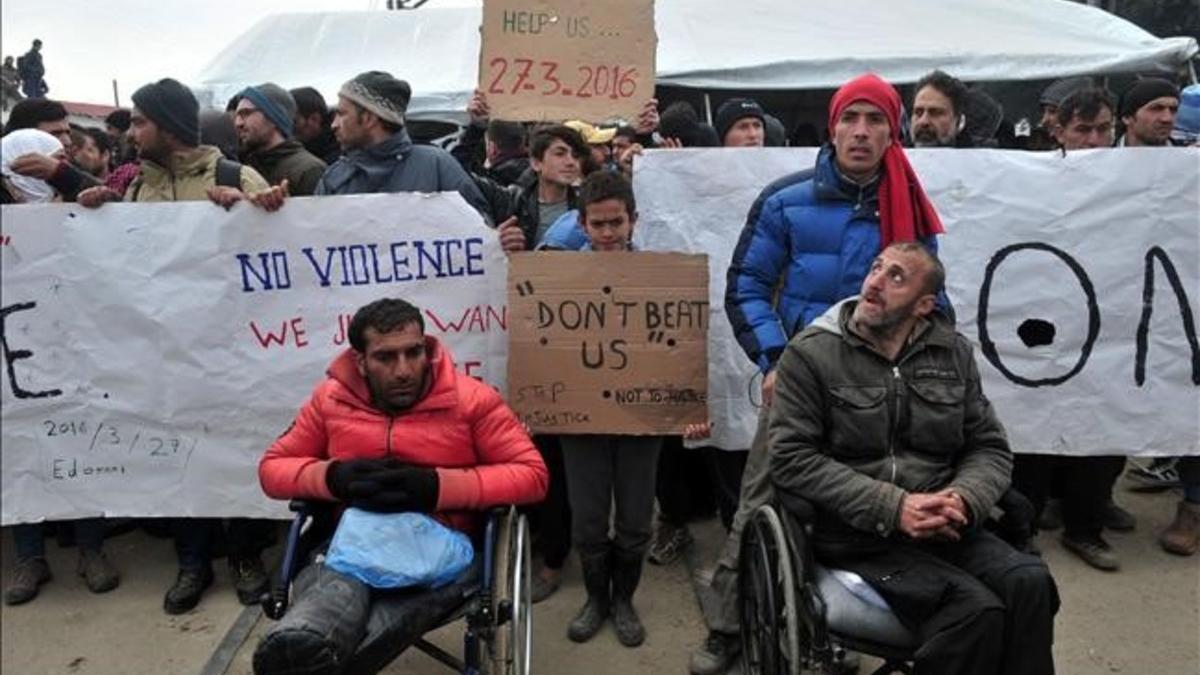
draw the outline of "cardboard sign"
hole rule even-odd
[[[610,0],[601,4],[579,0],[485,0],[484,5],[478,88],[486,93],[493,119],[532,121],[579,119],[597,123],[614,117],[635,122],[644,103],[654,96],[656,43],[653,0]]]
[[[707,421],[707,338],[709,316],[707,256],[648,252],[581,253],[577,252],[541,252],[512,255],[509,270],[509,403],[534,433],[680,434],[686,424]]]

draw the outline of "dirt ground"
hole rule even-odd
[[[237,604],[223,565],[219,564],[217,582],[194,612],[168,618],[161,610],[162,595],[175,576],[174,554],[169,542],[135,532],[109,539],[106,550],[124,575],[121,587],[105,596],[90,595],[74,573],[76,551],[48,542],[48,552],[56,577],[33,603],[0,611],[0,670],[6,675],[220,675],[249,675],[252,649],[269,621]],[[1043,535],[1039,542],[1058,582],[1063,603],[1056,625],[1055,655],[1059,674],[1069,675],[1113,674],[1200,675],[1200,558],[1173,557],[1159,550],[1154,538],[1173,516],[1177,496],[1169,493],[1145,495],[1121,491],[1117,500],[1138,516],[1139,526],[1134,533],[1108,535],[1124,566],[1118,574],[1095,571],[1062,550],[1055,535]],[[692,579],[703,580],[721,542],[722,531],[715,519],[692,525],[697,541],[688,565],[681,562],[666,568],[648,566],[636,601],[648,628],[648,640],[639,650],[620,647],[610,627],[588,644],[576,645],[565,638],[565,626],[582,601],[582,585],[573,559],[560,592],[535,608],[533,673],[626,674],[686,673],[688,652],[702,640],[705,630]],[[435,675],[451,671],[416,651],[407,653],[385,671],[389,674]],[[454,654],[461,650],[461,628],[452,625],[430,636],[432,641]],[[11,536],[5,532],[1,567],[7,582],[12,560]]]

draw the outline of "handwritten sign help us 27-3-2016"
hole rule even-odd
[[[509,401],[522,421],[535,432],[566,434],[595,433],[639,435],[681,433],[685,425],[707,421],[707,337],[709,325],[708,260],[706,255],[646,252],[539,252],[513,255],[510,260],[508,282],[510,341],[508,367]]]
[[[653,0],[607,0],[601,3],[578,0],[485,0],[484,5],[478,89],[485,92],[493,119],[532,121],[579,119],[596,122],[617,118],[634,123],[644,103],[654,96],[656,43]]]

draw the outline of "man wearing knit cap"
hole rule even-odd
[[[332,195],[390,192],[425,192],[458,191],[468,203],[487,218],[488,205],[478,187],[450,154],[440,148],[413,144],[405,128],[405,114],[412,93],[408,83],[382,71],[369,71],[356,76],[341,87],[332,128],[345,154],[327,170],[319,182],[316,195]]]
[[[270,186],[254,169],[226,161],[218,148],[200,144],[199,105],[188,87],[173,79],[166,78],[139,88],[132,96],[131,131],[141,161],[139,173],[122,196],[108,187],[92,188],[80,193],[78,200],[82,206],[96,207],[108,201],[121,200],[143,202],[210,200],[227,209],[238,201],[269,190]]]
[[[254,169],[226,160],[218,148],[200,144],[199,105],[190,90],[174,79],[166,78],[139,88],[132,96],[131,128],[141,161],[139,174],[124,194],[125,201],[154,202],[209,200],[227,209],[242,198],[264,207],[259,200],[263,195],[272,196],[272,189]],[[180,568],[175,582],[164,596],[164,611],[169,614],[181,614],[195,607],[214,578],[212,567],[212,545],[224,523],[219,519],[173,518],[176,551]],[[228,523],[228,560],[239,600],[244,604],[255,604],[269,584],[260,556],[269,532],[262,521],[235,519]],[[98,207],[105,202],[122,199],[120,195],[108,187],[97,187],[80,193],[79,202],[86,207]]]
[[[714,122],[715,127],[724,147],[763,147],[765,136],[764,132],[765,116],[763,109],[756,101],[746,98],[734,98],[726,101],[719,107]]]
[[[325,163],[307,151],[301,143],[294,138],[293,125],[296,112],[296,103],[288,91],[272,83],[244,88],[240,93],[234,117],[240,156],[243,161],[258,171],[272,186],[286,186],[287,195],[312,196],[326,168]]]
[[[1159,78],[1146,78],[1138,81],[1127,90],[1121,100],[1120,115],[1125,131],[1115,144],[1119,147],[1151,146],[1163,147],[1168,144],[1180,103],[1180,93],[1178,88],[1169,81]]]
[[[936,235],[942,231],[941,223],[904,154],[900,138],[901,100],[893,86],[873,75],[864,75],[845,84],[831,100],[828,123],[831,141],[820,150],[814,167],[776,180],[763,191],[752,205],[728,270],[725,306],[736,337],[749,357],[763,373],[762,412],[741,480],[739,505],[711,583],[717,602],[707,622],[712,630],[703,647],[692,654],[691,673],[709,675],[725,671],[738,652],[737,570],[742,528],[757,507],[769,501],[772,489],[767,471],[766,428],[774,389],[775,365],[789,339],[839,301],[858,292],[876,255],[891,242],[917,240],[936,252]]]

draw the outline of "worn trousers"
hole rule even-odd
[[[685,447],[681,436],[664,437],[657,472],[656,489],[660,518],[664,522],[676,527],[683,527],[691,519],[712,514],[715,496],[708,463],[710,454],[721,450],[706,447],[692,448]]]
[[[887,551],[864,556],[833,558],[821,556],[826,564],[857,573],[886,599],[897,617],[920,636],[921,644],[914,657],[916,675],[1053,675],[1054,669],[1052,650],[1054,617],[1060,605],[1056,585],[1046,565],[1038,557],[1019,552],[986,530],[967,533],[960,542],[897,542]]]
[[[657,464],[663,438],[656,436],[572,435],[561,437],[571,513],[571,529],[577,552],[582,556],[602,553],[614,545],[617,549],[632,555],[644,554],[651,540]],[[610,517],[615,504],[614,534],[610,540]]]
[[[12,530],[18,560],[45,557],[45,540],[44,525],[39,523],[16,524]],[[106,522],[102,517],[59,522],[60,527],[69,525],[73,527],[76,544],[81,551],[101,551],[106,529]]]
[[[532,509],[536,520],[540,548],[545,566],[552,569],[561,569],[570,550],[571,542],[571,512],[568,499],[564,460],[559,436],[549,435],[534,435],[533,440],[549,471],[550,480],[546,498]]]
[[[764,406],[760,412],[754,438],[745,462],[737,505],[724,545],[715,567],[710,587],[713,594],[714,603],[705,614],[710,630],[731,634],[739,632],[740,620],[738,612],[738,586],[737,579],[742,531],[755,510],[772,499],[773,490],[770,479],[767,446],[767,426],[770,409]]]
[[[1076,457],[1072,456],[1017,454],[1014,458],[1012,485],[1032,502],[1036,513],[1039,517],[1048,499],[1053,496],[1061,497],[1064,531],[1068,536],[1089,538],[1101,536],[1104,507],[1111,498],[1112,485],[1123,469],[1125,462],[1125,456]]]
[[[206,518],[174,518],[171,522],[177,556],[180,569],[199,571],[210,569],[215,539],[224,536],[227,548],[227,555],[231,558],[254,558],[271,545],[275,522],[263,519],[231,518],[226,524],[222,519]]]

